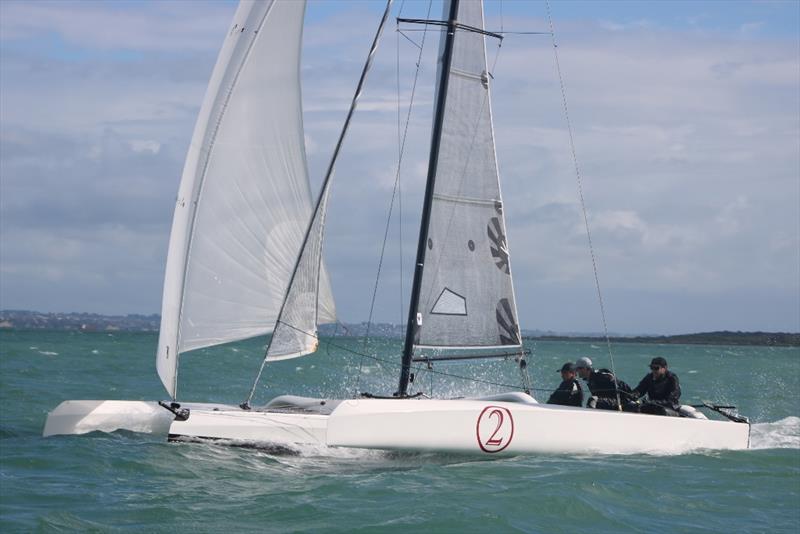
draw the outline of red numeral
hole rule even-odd
[[[489,413],[489,417],[496,415],[498,416],[498,420],[497,425],[494,431],[486,443],[487,446],[500,446],[503,440],[503,437],[495,438],[503,423],[504,419],[503,411],[496,409]]]
[[[507,448],[513,439],[514,431],[514,419],[510,410],[503,407],[490,405],[483,408],[476,422],[476,434],[478,445],[483,452],[492,453],[499,452]],[[490,432],[492,424],[491,418],[495,418],[494,425],[494,429]]]

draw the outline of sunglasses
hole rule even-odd
[[[662,368],[661,366],[655,365],[651,365],[650,368],[652,370],[658,370]]]

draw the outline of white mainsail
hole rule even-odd
[[[186,351],[270,333],[275,325],[312,210],[305,155],[299,66],[305,2],[291,0],[241,1],[218,58],[197,121],[181,179],[171,232],[162,305],[162,318],[157,355],[157,371],[170,396],[176,397],[178,355]],[[325,269],[321,268],[318,305],[320,322],[335,321],[335,305]]]
[[[484,34],[459,26],[455,34],[445,105],[421,287],[414,344],[416,348],[481,349],[493,347],[513,348],[521,345],[512,280],[495,149],[490,100],[490,78],[487,66]],[[483,6],[481,1],[461,1],[458,7],[457,21],[461,25],[483,30]],[[450,11],[449,2],[445,2],[445,19]]]

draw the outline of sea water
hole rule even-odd
[[[0,531],[293,532],[798,532],[800,525],[800,350],[796,348],[620,344],[611,348],[618,376],[634,385],[645,375],[650,358],[663,355],[680,378],[685,403],[707,400],[735,405],[752,420],[752,450],[674,455],[549,455],[496,458],[305,448],[292,455],[206,443],[171,444],[162,436],[124,432],[41,438],[46,414],[65,399],[157,400],[166,397],[154,370],[156,334],[0,331]],[[388,395],[396,388],[399,339],[325,339],[315,355],[268,365],[255,401],[261,403],[279,393],[340,397],[363,391]],[[264,339],[183,355],[179,379],[179,398],[189,401],[241,403],[261,361]],[[493,361],[442,365],[417,371],[415,385],[440,396],[486,394],[520,386],[519,372],[511,362]],[[610,366],[608,350],[604,343],[528,342],[534,394],[544,401],[560,380],[557,370],[565,361],[588,355],[600,367]]]

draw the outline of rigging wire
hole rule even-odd
[[[404,309],[404,266],[403,243],[403,226],[402,187],[400,171],[400,161],[402,160],[403,148],[403,142],[401,142],[400,126],[401,122],[400,97],[400,40],[399,23],[396,22],[397,34],[396,59],[396,87],[397,91],[398,145],[398,174],[397,178],[398,184],[398,242],[399,254],[398,258],[399,268],[399,312],[400,312],[398,324],[403,325]],[[401,325],[401,335],[406,331]],[[401,7],[399,15],[401,14],[403,5],[401,3]],[[429,2],[429,13],[432,2]],[[428,34],[423,34],[423,45],[424,43],[424,37]],[[420,46],[420,55],[422,52],[422,47]],[[411,119],[409,115],[407,122]],[[421,62],[419,58],[417,64]]]
[[[418,46],[419,50],[414,78],[412,85],[405,125],[398,149],[398,161],[394,185],[387,216],[384,234],[370,306],[370,310],[363,342],[364,349],[366,353],[375,305],[385,252],[395,200],[400,190],[400,180],[402,163],[416,90],[427,33],[423,33],[421,44]],[[359,367],[356,383],[356,394],[359,387],[363,366],[363,357]],[[398,90],[398,114],[399,116],[399,38],[398,40],[397,86]],[[433,0],[429,0],[428,15],[429,17]],[[400,120],[398,115],[398,137],[400,128]],[[402,316],[402,293],[401,295],[401,318]],[[402,13],[402,4],[400,9]]]
[[[307,336],[312,337],[325,344],[328,352],[333,348],[362,358],[367,358],[377,362],[382,365],[399,368],[402,364],[398,362],[360,351],[341,345],[332,341],[333,338],[320,339],[318,335],[312,332],[308,332],[297,327],[281,321],[282,324]],[[426,367],[423,371],[439,376],[488,385],[504,388],[509,388],[514,389],[519,386],[511,384],[479,378],[472,376],[466,376],[437,370],[432,367]],[[530,387],[529,391],[548,393],[554,391],[549,388],[540,388]],[[625,395],[631,395],[626,392],[621,392],[617,389],[617,396],[621,393]],[[431,382],[431,392],[433,387],[433,382]],[[344,324],[340,326],[346,328]]]
[[[531,31],[492,31],[486,30],[486,32],[501,36],[512,35],[551,35],[551,32]],[[411,28],[405,28],[399,31],[407,39],[416,45],[416,43],[404,34],[407,32],[423,32],[426,30]],[[430,29],[429,32],[438,32],[443,33],[448,30],[441,28],[439,29]]]
[[[527,360],[523,352],[520,352],[517,361],[524,391],[528,393],[533,390]],[[503,0],[499,0],[500,20],[500,30],[499,34],[505,38],[507,34],[504,30],[504,23]],[[499,44],[496,56],[492,68],[492,72],[494,72],[499,58],[499,53],[502,46],[502,39]],[[535,32],[508,32],[508,34],[533,33]],[[521,339],[521,328],[519,332]],[[520,338],[521,345],[523,344]]]
[[[283,321],[278,321],[283,325],[307,336],[312,337],[326,344],[327,347],[331,347],[361,357],[361,359],[367,358],[377,362],[382,365],[399,368],[403,365],[399,362],[380,357],[363,351],[359,351],[333,342],[330,337],[322,341],[316,333],[306,331]],[[456,374],[430,368],[425,371],[441,376],[505,388],[515,389],[520,386],[475,377]],[[551,391],[542,389],[533,389],[537,391]],[[356,398],[359,392],[356,392]]]
[[[416,42],[406,35],[404,31],[399,29],[399,24],[396,30],[396,31],[398,35],[398,41],[399,39],[399,35],[403,37],[414,46],[419,49],[422,47],[418,44]],[[422,31],[424,32],[426,30],[413,30],[416,31]]]
[[[327,202],[329,187],[335,165],[351,121],[364,88],[368,73],[372,65],[386,22],[391,11],[393,0],[386,0],[386,6],[366,59],[359,80],[340,134],[332,155],[308,226],[289,282],[289,287],[285,295],[272,336],[269,341],[258,372],[246,400],[239,405],[244,409],[248,409],[267,361],[272,342],[275,338],[275,331],[279,323],[291,326],[281,320],[291,290],[312,229],[323,202]],[[322,244],[320,244],[320,254],[318,258],[316,287],[317,291],[315,313],[318,313],[319,297],[318,293],[321,268],[321,258]],[[322,228],[324,228],[325,211],[322,211]],[[315,315],[315,328],[318,316]]]
[[[560,85],[564,114],[568,132],[570,146],[577,182],[577,186],[593,269],[596,290],[600,309],[605,340],[612,370],[617,397],[618,410],[622,410],[610,339],[608,332],[606,316],[599,279],[596,257],[594,252],[590,229],[584,198],[581,173],[577,158],[572,127],[568,110],[566,92],[558,56],[557,45],[549,0],[545,0],[546,8],[556,67]]]

